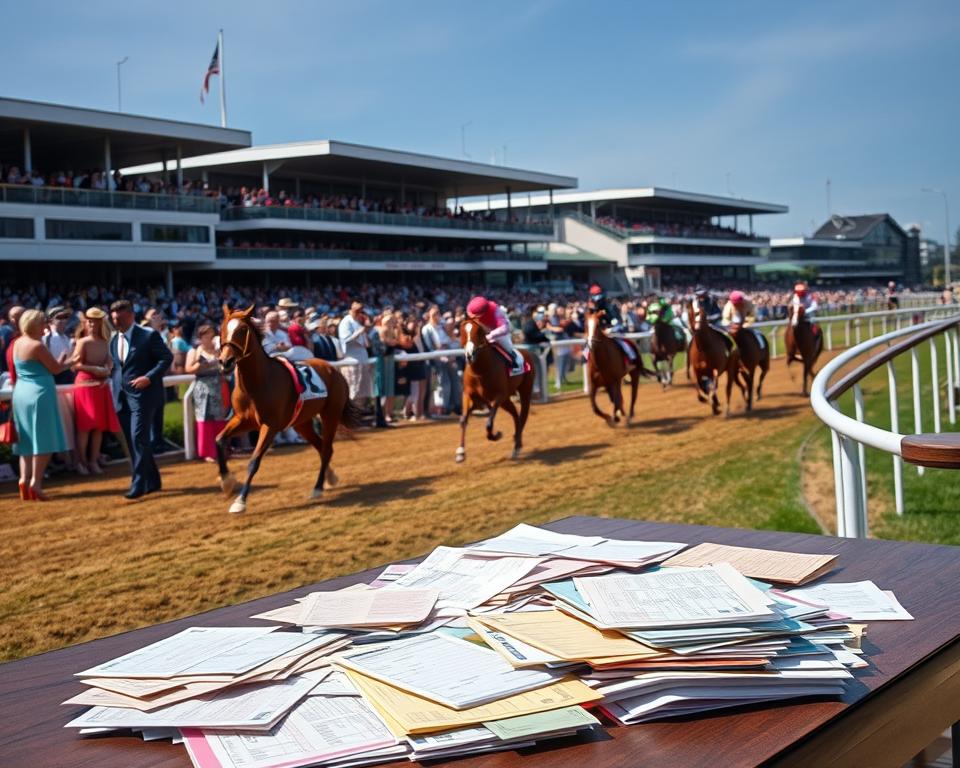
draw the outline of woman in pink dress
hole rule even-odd
[[[120,427],[113,403],[109,383],[112,366],[112,360],[109,350],[110,331],[106,322],[106,313],[97,307],[91,307],[84,313],[75,350],[73,370],[77,373],[74,385],[74,402],[77,437],[77,472],[82,475],[102,473],[99,461],[103,431],[119,433]]]
[[[216,437],[226,425],[226,413],[229,406],[229,395],[225,379],[220,369],[216,344],[216,332],[212,326],[204,324],[198,328],[196,334],[198,345],[187,353],[185,368],[186,372],[196,377],[192,387],[192,397],[195,409],[197,457],[212,463],[216,460]]]

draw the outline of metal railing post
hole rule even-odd
[[[922,423],[922,418],[919,359],[916,346],[911,351],[912,392],[913,396],[914,420],[914,434],[920,434],[923,432]],[[924,467],[918,464],[916,468],[918,475],[924,475]]]
[[[848,319],[845,323],[845,347],[850,347],[850,322]]]
[[[933,407],[934,425],[934,432],[938,434],[941,432],[941,415],[939,393],[939,382],[938,359],[935,337],[929,340],[930,345]]]
[[[944,335],[947,387],[948,418],[951,425],[956,423],[956,410],[955,387],[952,342],[950,333],[948,330]]]
[[[826,323],[826,347],[828,351],[832,351],[833,347],[832,331],[833,327],[833,323]]]
[[[874,318],[870,317],[868,320],[868,338],[874,338]]]
[[[840,444],[840,438],[839,433],[835,430],[831,430],[832,455],[834,472],[835,488],[835,496],[837,516],[837,535],[841,537],[846,537],[844,505],[843,480],[841,461],[841,456],[842,450]],[[836,403],[831,403],[832,407],[836,407]]]
[[[858,320],[854,320],[855,336],[856,341],[856,345],[858,346],[862,343],[861,334],[861,322]]]
[[[195,432],[196,428],[195,409],[192,394],[195,386],[195,382],[191,382],[184,394],[182,402],[183,418],[183,426],[184,456],[185,460],[192,460],[197,458]]]
[[[774,327],[770,337],[771,355],[771,359],[774,359],[778,357],[777,342],[777,329],[778,328]]]
[[[851,538],[865,538],[867,534],[867,528],[861,494],[862,487],[861,472],[856,444],[852,438],[842,435],[840,439],[841,451],[841,468],[843,483],[844,507],[843,511],[844,527],[844,536]]]
[[[861,502],[863,510],[863,517],[865,518],[867,514],[867,497],[866,459],[865,444],[858,442],[857,446],[861,485]],[[859,383],[854,385],[853,391],[855,406],[855,417],[860,423],[864,423],[865,419],[865,411],[863,393],[862,389]]]
[[[888,386],[890,414],[890,427],[892,432],[899,434],[899,408],[896,373],[893,360],[887,362]],[[903,515],[904,511],[903,478],[903,459],[899,456],[892,453],[894,480],[895,507],[897,515]]]

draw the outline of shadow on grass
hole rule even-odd
[[[592,443],[588,444],[579,444],[532,451],[521,459],[526,462],[535,461],[552,466],[564,464],[572,460],[588,458],[592,457],[602,450],[610,446],[606,443]]]
[[[368,483],[347,486],[324,492],[324,498],[317,502],[318,507],[341,507],[359,505],[375,505],[399,499],[419,499],[431,483],[441,477],[439,474],[410,478],[404,480]]]
[[[694,416],[672,417],[667,417],[656,419],[648,419],[640,421],[636,421],[629,425],[628,429],[653,432],[660,435],[665,435],[676,434],[688,430],[701,421],[709,416],[709,411],[706,411],[703,417]]]

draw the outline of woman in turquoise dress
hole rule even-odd
[[[12,352],[16,375],[12,399],[14,422],[18,440],[16,450],[20,458],[20,499],[46,501],[47,497],[42,490],[44,471],[51,455],[68,449],[60,417],[54,375],[68,368],[73,360],[62,363],[56,360],[41,341],[45,322],[45,314],[36,310],[26,310],[20,318],[19,325],[22,334],[14,344]]]

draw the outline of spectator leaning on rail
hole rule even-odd
[[[355,300],[350,306],[349,313],[339,322],[338,335],[345,356],[355,359],[359,364],[346,366],[343,370],[349,386],[351,399],[362,407],[372,395],[371,378],[368,363],[368,331],[371,325],[363,312],[363,304]]]
[[[117,300],[111,306],[111,315],[117,331],[111,342],[111,353],[113,360],[112,380],[114,403],[130,453],[132,469],[131,487],[125,497],[130,501],[161,489],[161,477],[154,458],[150,437],[150,429],[156,410],[164,405],[163,378],[172,361],[172,354],[156,331],[136,325],[132,305],[128,300]]]

